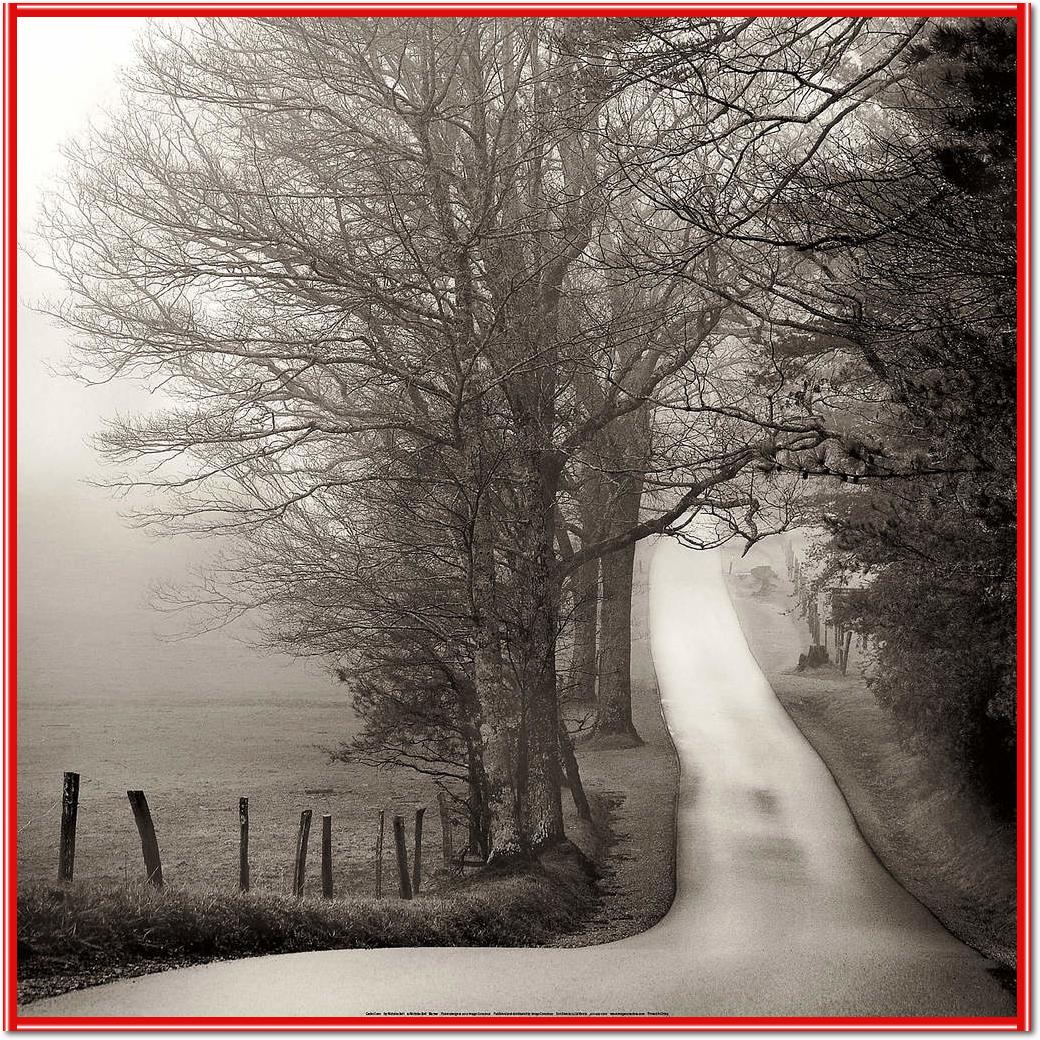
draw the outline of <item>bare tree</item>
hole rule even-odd
[[[157,26],[143,48],[122,117],[74,151],[73,175],[44,218],[55,264],[72,291],[53,311],[80,335],[81,360],[100,377],[143,376],[175,402],[160,414],[114,421],[102,448],[131,467],[126,483],[166,493],[144,519],[175,530],[237,530],[246,548],[233,568],[235,595],[211,599],[300,611],[300,623],[282,628],[281,643],[339,658],[375,715],[399,685],[402,648],[418,649],[428,683],[424,718],[451,705],[451,725],[412,728],[404,758],[436,738],[438,761],[456,763],[481,789],[481,822],[492,857],[529,853],[563,837],[561,781],[581,787],[568,739],[561,740],[557,654],[569,604],[576,621],[571,669],[587,675],[595,587],[601,576],[599,737],[633,741],[628,670],[633,545],[657,531],[690,538],[695,516],[717,517],[717,540],[736,533],[752,541],[789,520],[795,475],[775,476],[836,434],[795,398],[770,336],[788,318],[793,246],[762,246],[755,231],[775,198],[865,101],[913,30],[897,23],[873,36],[860,21],[680,19],[646,23],[544,17],[532,19],[210,19],[186,29]],[[351,567],[327,587],[286,564],[298,553],[343,552]],[[787,47],[795,66],[764,73],[768,56]],[[744,173],[758,187],[726,193]],[[396,590],[380,613],[383,580]]]

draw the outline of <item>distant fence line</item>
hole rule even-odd
[[[829,662],[832,649],[842,676],[846,676],[855,632],[850,626],[834,618],[834,608],[846,601],[859,590],[842,586],[837,586],[824,590],[824,595],[829,596],[830,619],[821,615],[819,603],[820,592],[813,590],[806,566],[789,543],[785,547],[785,557],[789,578],[793,583],[800,613],[808,625],[811,642],[807,652],[800,655],[799,669],[821,665]],[[860,635],[860,642],[864,649],[867,645],[867,638]]]
[[[410,864],[406,840],[404,815],[393,815],[395,855],[401,898],[410,900],[419,894],[422,886],[422,841],[425,806],[415,807],[412,857]],[[75,873],[76,831],[79,812],[80,773],[68,771],[63,774],[62,803],[58,863],[58,881],[64,883],[73,882]],[[144,791],[128,789],[127,796],[140,839],[146,881],[161,891],[165,884],[155,824]],[[301,812],[293,857],[292,894],[299,899],[304,893],[312,811],[309,807]],[[251,889],[249,799],[243,796],[239,801],[239,891],[247,894]],[[464,853],[456,863],[453,851],[453,829],[448,800],[442,791],[437,798],[441,822],[443,867],[447,870],[480,864]],[[321,886],[323,899],[334,899],[333,864],[333,815],[326,813],[321,816]],[[382,898],[385,810],[377,811],[376,824],[374,886],[376,899]]]

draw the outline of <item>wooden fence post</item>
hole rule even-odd
[[[249,843],[249,812],[248,807],[249,801],[247,797],[240,797],[239,804],[240,826],[239,888],[241,892],[246,893],[250,888],[250,876],[248,855]]]
[[[412,884],[413,897],[419,895],[421,880],[421,856],[423,821],[425,807],[416,808],[415,815]]]
[[[127,792],[141,842],[147,880],[160,890],[164,887],[160,855],[153,823],[148,804],[143,791],[135,790]]]
[[[384,810],[380,810],[378,816],[378,827],[376,843],[375,895],[376,900],[382,897],[382,875],[384,834],[385,814]]]
[[[310,809],[301,811],[295,859],[293,881],[293,896],[302,897],[304,889],[307,849],[312,813]]]
[[[447,795],[442,791],[437,794],[442,830],[442,855],[444,868],[451,868],[453,851],[452,846],[452,830]]]
[[[412,899],[412,894],[408,866],[403,817],[396,815],[393,823],[399,881],[400,898],[405,899]]]
[[[59,881],[68,882],[73,881],[80,775],[74,772],[64,772],[63,782],[62,813],[61,819],[58,876]]]
[[[325,813],[322,817],[322,893],[324,898],[331,899],[333,895],[332,850],[332,816]]]

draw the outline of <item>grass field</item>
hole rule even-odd
[[[411,813],[418,803],[436,809],[436,791],[417,776],[334,762],[323,749],[351,737],[357,725],[346,700],[330,682],[325,697],[114,699],[20,704],[18,754],[18,884],[53,880],[57,867],[62,771],[71,769],[82,773],[75,876],[83,881],[121,883],[144,872],[139,841],[125,791],[144,789],[154,817],[167,882],[236,888],[238,877],[238,799],[250,798],[250,859],[254,886],[282,893],[290,887],[295,836],[301,809],[333,814],[335,885],[344,895],[373,895],[376,810]],[[439,826],[435,816],[429,820],[430,854],[439,849]],[[317,820],[311,838],[312,865],[317,852]],[[311,889],[320,883],[313,865],[307,881]]]

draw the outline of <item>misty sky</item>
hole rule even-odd
[[[57,185],[63,165],[59,150],[65,141],[82,130],[116,99],[119,67],[132,57],[132,40],[144,25],[140,19],[60,18],[21,18],[18,27],[18,225],[20,242],[36,251],[31,238],[43,193]],[[63,332],[33,313],[28,305],[39,296],[60,292],[60,282],[22,255],[19,264],[19,452],[20,490],[23,495],[54,491],[56,483],[85,475],[95,464],[85,439],[97,428],[99,417],[121,407],[132,406],[137,395],[125,385],[87,393],[72,380],[54,379],[47,368],[61,363],[68,345]]]
[[[18,551],[19,699],[154,696],[329,692],[327,681],[318,670],[259,655],[228,634],[213,634],[198,640],[170,642],[178,624],[150,608],[150,591],[156,582],[174,582],[208,555],[206,544],[161,538],[130,528],[120,516],[129,506],[88,482],[105,476],[89,441],[107,415],[149,408],[149,397],[140,386],[125,382],[90,388],[55,372],[68,355],[66,332],[32,311],[32,301],[62,292],[60,281],[23,254],[18,262]],[[119,99],[119,69],[133,60],[133,41],[146,23],[136,18],[21,18],[18,23],[18,225],[20,242],[36,253],[32,235],[42,195],[59,183],[63,167],[60,148],[70,137],[83,133]]]

